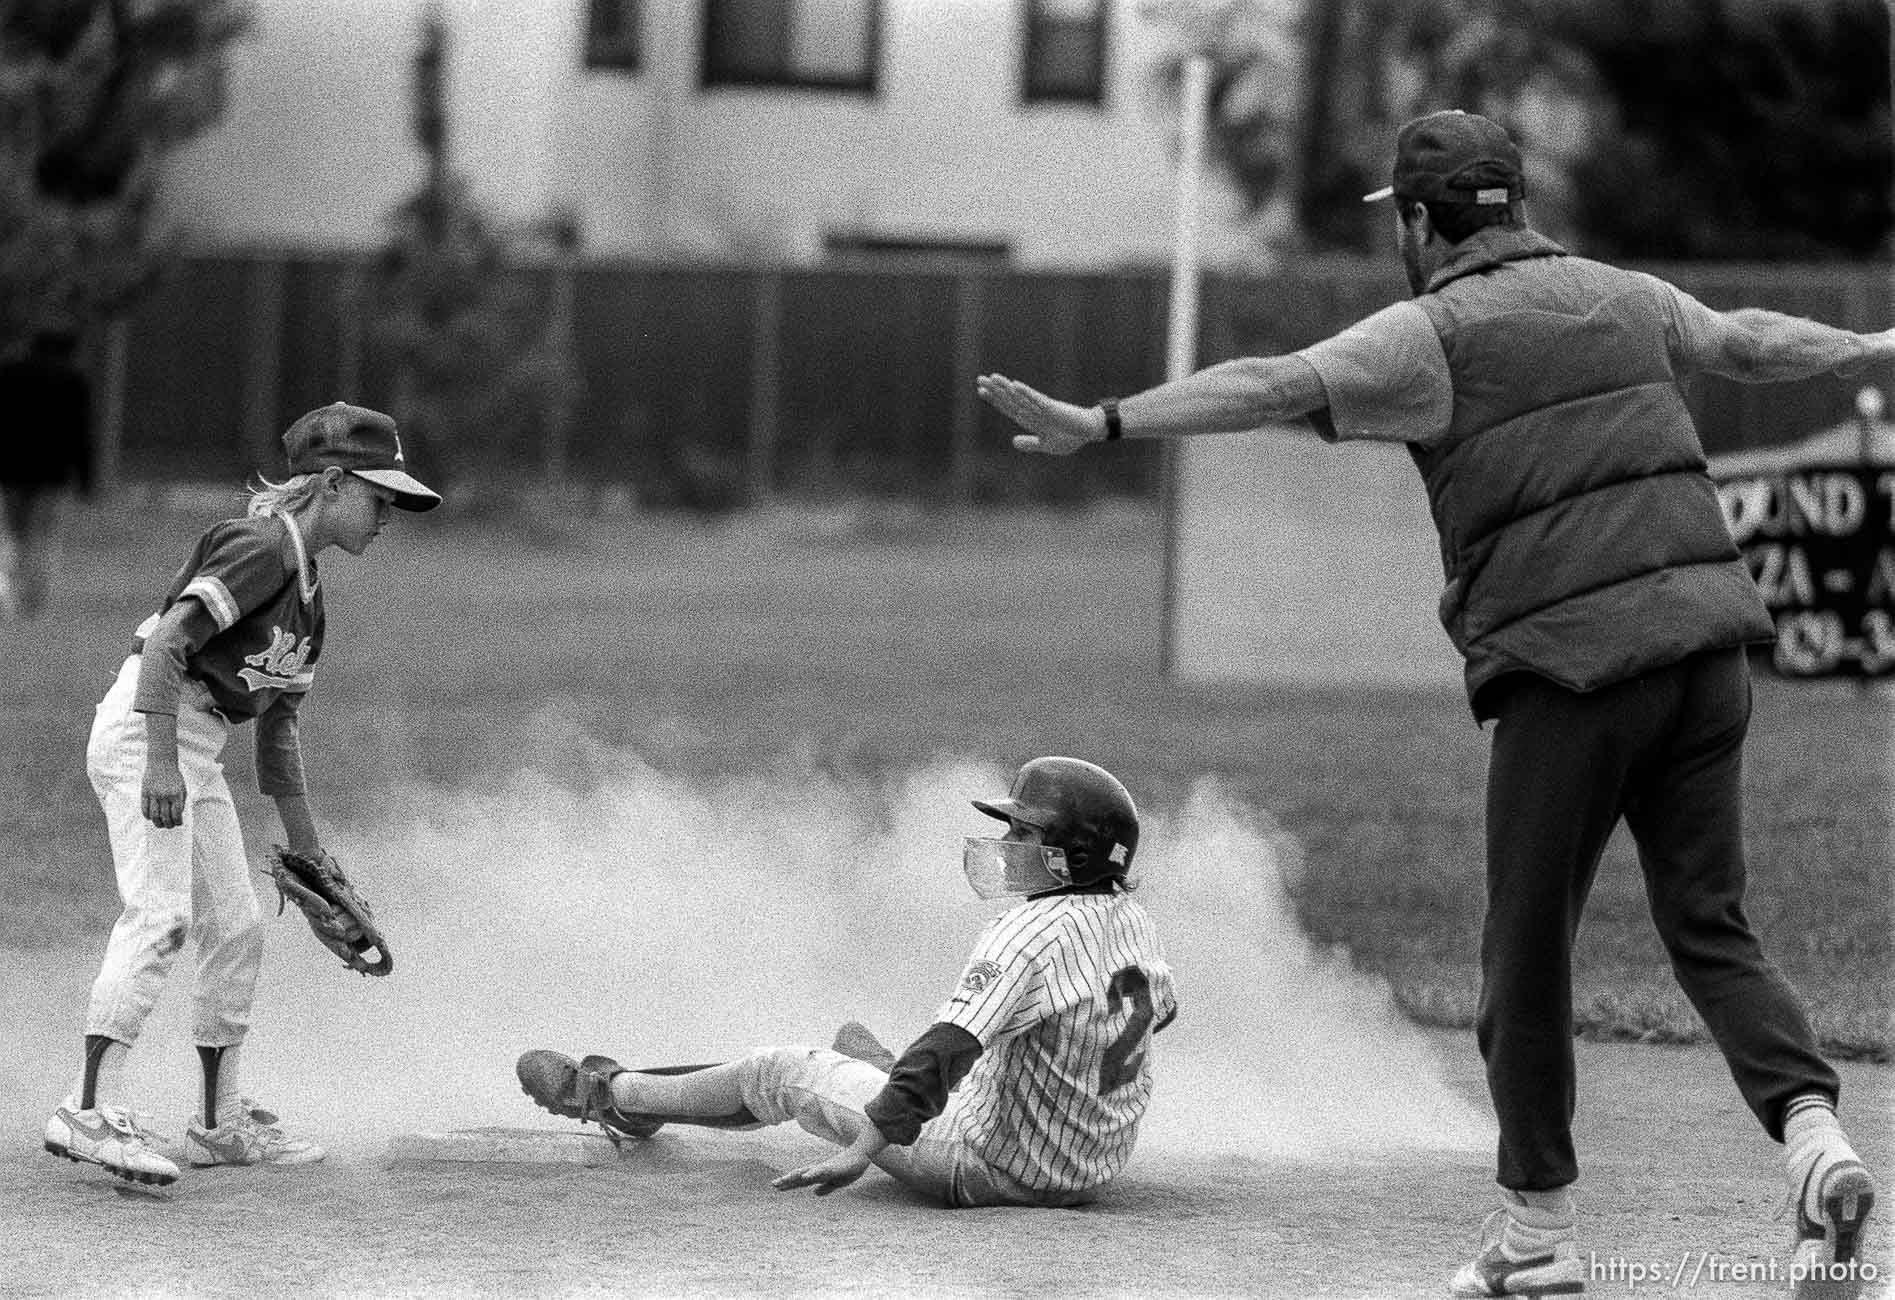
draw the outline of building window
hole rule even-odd
[[[780,86],[875,94],[879,71],[882,0],[706,0],[702,80],[704,86]]]
[[[1026,102],[1064,102],[1100,104],[1104,98],[1108,8],[1107,0],[1025,0],[1025,18],[1022,96]]]
[[[585,47],[585,67],[633,72],[638,70],[640,62],[640,0],[589,0]]]

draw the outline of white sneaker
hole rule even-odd
[[[1586,1262],[1577,1257],[1573,1227],[1543,1228],[1524,1224],[1505,1207],[1492,1212],[1484,1222],[1480,1252],[1453,1276],[1448,1289],[1455,1297],[1545,1296],[1582,1294],[1587,1274]]]
[[[326,1152],[314,1143],[287,1135],[277,1125],[277,1116],[246,1098],[241,1100],[235,1115],[210,1129],[194,1116],[187,1126],[184,1145],[188,1161],[199,1168],[220,1165],[298,1165],[314,1163],[324,1159]]]
[[[1796,1207],[1797,1237],[1794,1245],[1792,1294],[1797,1297],[1852,1298],[1860,1294],[1862,1280],[1858,1258],[1861,1235],[1875,1200],[1875,1182],[1840,1131],[1831,1131],[1808,1143],[1788,1165],[1789,1190]]]
[[[70,1098],[56,1110],[45,1126],[44,1149],[73,1161],[95,1163],[119,1177],[135,1183],[166,1185],[176,1181],[181,1173],[176,1163],[155,1151],[131,1114],[122,1107],[104,1106],[82,1109]]]

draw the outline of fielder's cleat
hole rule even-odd
[[[516,1074],[525,1094],[543,1109],[559,1117],[597,1123],[614,1142],[624,1137],[649,1138],[662,1127],[662,1120],[619,1110],[612,1094],[609,1080],[623,1069],[609,1057],[590,1055],[578,1063],[558,1052],[536,1049],[522,1054],[516,1065]]]
[[[1793,1296],[1800,1300],[1851,1300],[1860,1294],[1862,1280],[1857,1259],[1863,1231],[1875,1201],[1875,1181],[1839,1132],[1813,1142],[1790,1166],[1791,1192],[1795,1202],[1798,1229],[1793,1258]]]
[[[1450,1294],[1457,1297],[1545,1296],[1581,1294],[1584,1290],[1587,1265],[1576,1254],[1572,1228],[1537,1228],[1521,1222],[1504,1207],[1491,1213],[1484,1223],[1480,1253],[1455,1274],[1449,1285]]]
[[[73,1161],[98,1164],[116,1176],[129,1182],[158,1186],[168,1185],[176,1181],[181,1173],[176,1163],[154,1150],[132,1115],[123,1108],[110,1106],[81,1109],[70,1100],[60,1106],[46,1124],[44,1146],[47,1151]]]
[[[277,1115],[243,1098],[236,1115],[214,1127],[208,1128],[194,1117],[187,1126],[184,1142],[186,1156],[192,1165],[202,1167],[221,1165],[299,1165],[320,1162],[327,1153],[315,1143],[288,1135],[279,1128]]]

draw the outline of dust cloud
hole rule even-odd
[[[976,899],[960,874],[960,839],[995,829],[967,801],[1004,792],[1009,770],[974,758],[936,758],[877,785],[788,772],[701,785],[652,768],[633,753],[600,747],[569,721],[555,719],[516,772],[481,789],[417,789],[390,803],[410,811],[375,824],[333,825],[329,842],[375,905],[398,961],[388,979],[359,979],[315,945],[293,908],[272,923],[244,1079],[297,1130],[366,1155],[395,1132],[551,1122],[517,1091],[512,1062],[527,1047],[612,1054],[630,1065],[717,1061],[765,1043],[828,1043],[840,1021],[860,1019],[897,1051],[926,1025],[951,988],[975,934],[1000,905]],[[1145,809],[1140,896],[1156,917],[1178,985],[1182,1016],[1156,1043],[1157,1090],[1140,1144],[1181,1154],[1280,1160],[1386,1159],[1395,1150],[1490,1149],[1491,1120],[1446,1084],[1434,1043],[1396,1014],[1386,985],[1313,948],[1297,926],[1285,886],[1299,868],[1295,845],[1263,813],[1234,804],[1205,783],[1180,810]],[[193,1095],[184,969],[177,971],[130,1065],[142,1106]]]

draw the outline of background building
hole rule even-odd
[[[1163,77],[1169,38],[1123,0],[447,0],[438,5],[454,32],[446,71],[452,159],[491,208],[523,223],[565,206],[578,214],[592,255],[809,262],[833,250],[942,246],[1042,267],[1162,262],[1172,241],[1175,111]],[[410,65],[428,0],[260,0],[253,31],[232,56],[229,112],[172,161],[171,213],[207,243],[363,248],[382,242],[387,214],[418,184],[424,162],[411,137]],[[1238,248],[1233,204],[1213,186],[1206,208],[1211,259]]]

